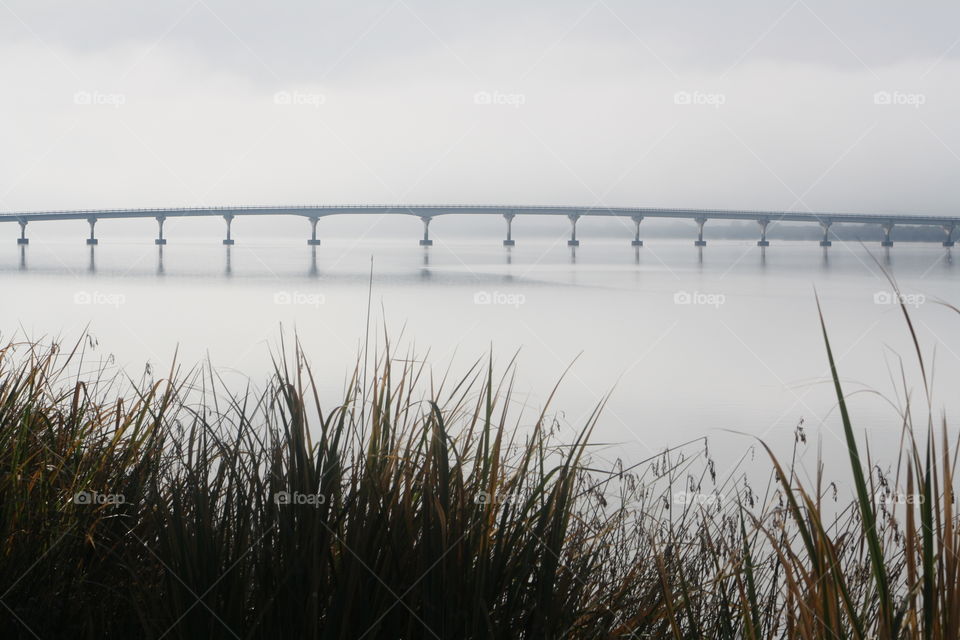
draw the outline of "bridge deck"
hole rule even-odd
[[[79,210],[16,212],[0,214],[0,221],[26,221],[89,219],[120,219],[170,217],[191,217],[263,215],[296,215],[306,217],[352,214],[395,214],[428,217],[459,214],[480,215],[501,215],[505,214],[528,215],[590,216],[659,218],[753,220],[812,222],[837,222],[926,225],[960,225],[960,217],[890,214],[693,209],[665,208],[546,206],[489,205],[304,205],[300,206],[246,206]]]

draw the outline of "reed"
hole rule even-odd
[[[790,460],[782,461],[767,447],[771,480],[760,491],[734,473],[719,481],[703,440],[687,444],[630,467],[601,465],[588,444],[603,403],[584,419],[572,441],[560,439],[549,408],[529,418],[516,410],[513,361],[499,371],[490,358],[478,361],[461,376],[435,376],[427,366],[386,346],[350,375],[340,402],[324,407],[311,366],[298,344],[280,350],[265,388],[231,392],[209,364],[185,371],[175,366],[161,379],[134,380],[92,358],[88,345],[10,341],[0,352],[0,632],[10,638],[661,638],[920,639],[960,637],[960,607],[954,491],[958,443],[950,444],[946,419],[915,427],[905,411],[901,455],[893,478],[876,472],[865,442],[857,438],[822,317],[823,336],[848,450],[853,496],[847,504],[820,470],[810,487],[795,472],[797,449],[807,445],[801,428]],[[883,498],[897,491],[918,498],[893,506]]]

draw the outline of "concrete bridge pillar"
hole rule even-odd
[[[507,213],[503,215],[503,216],[507,223],[507,237],[503,242],[503,246],[508,247],[515,246],[515,242],[512,238],[512,222],[516,215],[515,213]]]
[[[695,246],[701,247],[706,246],[706,241],[703,240],[703,229],[706,222],[707,218],[703,217],[699,217],[694,220],[698,226],[698,238],[695,242]]]
[[[235,244],[235,242],[232,238],[231,231],[232,233],[232,222],[235,215],[229,214],[222,216],[226,222],[226,238],[222,242],[223,246],[224,245],[230,246]]]
[[[643,220],[643,216],[636,215],[631,217],[635,224],[635,237],[630,244],[635,247],[643,247],[643,242],[640,238],[640,225]]]
[[[88,222],[90,226],[90,235],[85,244],[93,246],[98,244],[98,240],[95,236],[95,225],[97,221],[97,217],[89,217]]]
[[[942,227],[946,235],[946,238],[943,243],[943,247],[953,247],[955,243],[952,238],[952,235],[955,229],[955,223],[950,223]]]
[[[317,239],[317,235],[316,231],[319,217],[315,216],[311,216],[309,219],[311,226],[311,238],[306,242],[310,246],[319,246],[321,243],[319,239]]]
[[[155,245],[167,245],[167,240],[163,236],[163,228],[166,217],[161,215],[156,217],[156,221],[158,222],[158,236],[155,240]]]
[[[823,230],[823,236],[819,246],[828,247],[832,246],[832,242],[829,238],[829,231],[833,221],[827,220],[821,220],[820,224]]]
[[[761,239],[757,242],[757,246],[762,247],[766,247],[770,245],[766,238],[767,228],[769,224],[769,219],[764,218],[757,221],[761,229]]]
[[[884,240],[881,242],[881,246],[886,247],[893,247],[893,242],[891,238],[892,231],[894,227],[894,223],[886,223],[881,226],[884,232]]]
[[[433,241],[429,237],[429,225],[431,221],[431,216],[421,216],[421,220],[423,221],[424,229],[424,233],[423,237],[419,242],[419,246],[433,246]]]
[[[580,214],[569,214],[568,217],[571,223],[571,237],[569,241],[568,239],[567,245],[572,247],[576,247],[580,244],[576,236],[576,228],[577,222],[580,217]]]
[[[27,222],[25,219],[18,219],[21,231],[20,238],[17,239],[17,245],[25,245],[29,244],[29,239],[25,237],[25,233]]]

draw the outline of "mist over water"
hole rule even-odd
[[[51,7],[14,0],[0,26],[0,71],[7,93],[0,204],[0,213],[87,208],[324,203],[489,203],[675,207],[955,215],[958,151],[956,6],[943,2],[919,12],[901,3],[744,2],[735,13],[715,3],[488,3],[469,7],[435,2],[242,4],[213,0],[130,7],[121,3]],[[745,446],[724,429],[789,439],[800,420],[810,429],[836,422],[813,291],[819,291],[847,390],[872,390],[852,397],[858,428],[893,434],[901,423],[892,405],[901,357],[912,385],[919,380],[907,329],[876,259],[885,264],[878,226],[832,229],[838,240],[827,255],[817,246],[817,225],[771,226],[771,245],[762,259],[754,222],[707,225],[708,246],[698,255],[690,221],[644,220],[645,247],[634,253],[628,220],[581,220],[581,247],[571,256],[563,220],[522,216],[513,227],[518,245],[509,253],[500,246],[505,226],[500,216],[444,216],[433,223],[434,248],[419,249],[420,221],[413,216],[330,216],[321,222],[322,245],[311,255],[305,219],[295,216],[237,218],[233,228],[238,245],[226,251],[221,218],[169,219],[163,254],[153,245],[154,219],[99,221],[97,249],[86,248],[87,222],[29,223],[30,245],[20,252],[13,222],[0,227],[0,332],[74,338],[87,328],[129,372],[207,357],[239,385],[266,376],[282,330],[297,332],[334,399],[363,344],[371,255],[374,260],[372,335],[382,343],[384,329],[404,354],[408,346],[438,369],[464,368],[491,349],[502,365],[518,350],[518,384],[532,410],[540,406],[560,373],[576,359],[555,407],[570,430],[613,388],[596,441],[612,443],[609,454],[635,458],[705,433]],[[955,314],[934,301],[960,302],[955,269],[936,229],[898,227],[888,267],[908,295],[934,382],[935,401],[952,410],[958,373]]]
[[[711,452],[732,464],[753,442],[731,430],[761,437],[783,448],[793,442],[794,428],[802,422],[810,438],[822,437],[826,461],[844,453],[814,295],[819,294],[845,387],[856,427],[869,432],[875,458],[893,458],[902,422],[896,402],[903,397],[900,368],[904,367],[917,412],[926,411],[910,335],[881,265],[896,278],[911,314],[933,379],[934,414],[956,412],[960,364],[959,316],[939,303],[960,301],[956,264],[950,251],[934,244],[898,243],[892,250],[838,241],[826,252],[812,242],[776,242],[763,252],[753,241],[713,241],[701,251],[688,240],[657,240],[635,249],[625,239],[584,239],[575,251],[565,245],[566,237],[519,239],[516,248],[498,247],[502,237],[436,237],[433,248],[417,247],[415,239],[391,240],[324,237],[322,247],[306,247],[302,238],[242,239],[229,250],[215,241],[177,239],[161,249],[145,239],[111,239],[92,249],[75,239],[35,241],[25,249],[9,245],[0,252],[0,282],[4,295],[0,324],[3,337],[59,337],[71,343],[87,329],[98,341],[96,352],[138,377],[147,364],[164,376],[174,356],[188,367],[208,357],[230,384],[260,383],[272,370],[270,355],[279,349],[281,331],[302,341],[328,403],[338,397],[364,342],[371,261],[373,268],[371,342],[381,347],[387,334],[397,357],[426,358],[438,379],[449,366],[458,374],[491,351],[501,368],[518,352],[517,401],[527,405],[526,420],[532,422],[565,368],[574,362],[553,405],[560,429],[572,435],[607,392],[612,393],[594,437],[597,455],[631,462],[700,436],[709,436]]]

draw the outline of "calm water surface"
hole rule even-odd
[[[501,365],[519,350],[517,404],[527,405],[531,421],[563,369],[576,360],[554,404],[564,429],[574,430],[609,390],[613,392],[595,437],[605,457],[637,460],[670,445],[704,435],[731,461],[751,443],[731,430],[760,436],[782,445],[792,442],[794,428],[802,420],[812,440],[821,435],[828,460],[840,449],[836,408],[816,312],[815,291],[820,295],[834,347],[858,428],[870,433],[875,456],[892,455],[898,445],[901,358],[915,403],[925,405],[907,328],[878,262],[894,274],[908,300],[932,377],[935,411],[954,415],[960,407],[960,316],[936,302],[960,303],[960,268],[939,245],[899,244],[886,255],[880,247],[837,243],[826,253],[814,243],[777,242],[763,253],[753,242],[714,241],[700,253],[689,240],[657,240],[636,251],[622,240],[585,240],[574,254],[562,240],[524,240],[508,251],[493,237],[438,240],[427,250],[409,241],[326,238],[316,251],[293,239],[240,240],[230,251],[209,239],[171,243],[161,251],[149,241],[112,239],[91,250],[77,240],[35,241],[23,251],[12,243],[0,249],[0,331],[6,339],[12,335],[78,337],[87,327],[99,342],[98,353],[111,355],[131,373],[140,373],[148,362],[162,372],[178,348],[180,361],[191,364],[208,356],[229,380],[264,379],[282,329],[296,331],[314,363],[329,401],[335,400],[363,340],[371,255],[374,269],[372,326],[386,329],[394,341],[428,359],[439,376],[448,365],[460,372],[491,349]]]

